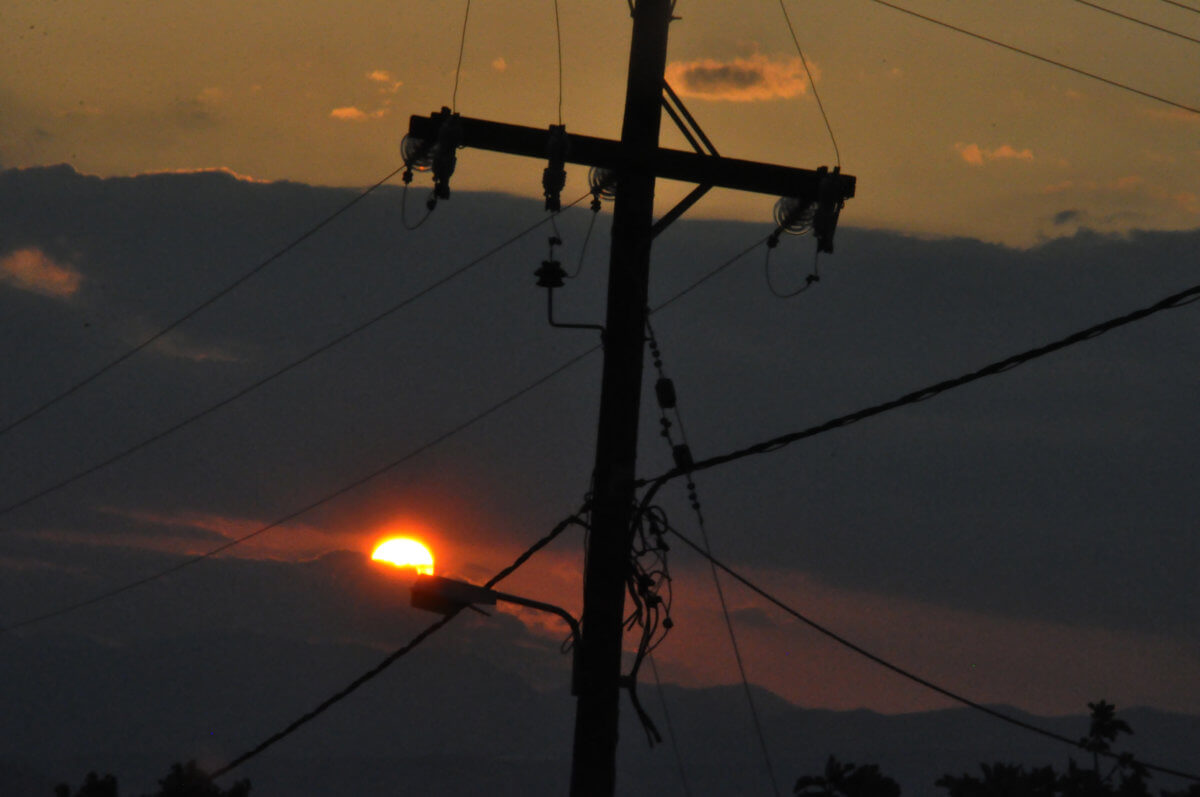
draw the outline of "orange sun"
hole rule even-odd
[[[401,568],[412,568],[419,574],[433,575],[434,569],[434,560],[431,552],[425,545],[415,539],[404,537],[397,537],[385,540],[376,547],[371,558],[377,561],[385,562]]]

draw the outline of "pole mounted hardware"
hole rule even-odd
[[[614,195],[606,314],[603,327],[604,362],[592,484],[592,503],[583,588],[583,608],[575,656],[574,689],[577,698],[570,789],[572,797],[611,797],[616,791],[616,761],[626,593],[635,536],[636,470],[652,240],[715,186],[783,197],[776,213],[775,242],[781,232],[802,233],[812,228],[819,252],[830,252],[843,204],[855,195],[856,179],[837,168],[801,169],[721,156],[664,78],[673,0],[628,0],[633,22],[621,136],[618,141],[571,133],[559,124],[542,129],[459,116],[445,108],[427,117],[411,116],[405,151],[428,159],[434,172],[435,199],[448,197],[457,147],[468,147],[544,160],[542,185],[547,211],[560,210],[567,163],[591,167],[589,185],[596,211],[602,196]],[[659,178],[693,183],[696,189],[656,221],[654,217],[654,186]],[[658,146],[664,109],[695,151],[689,152]],[[553,323],[552,293],[563,280],[552,253],[536,276],[548,293],[548,312]],[[690,465],[691,452],[681,448],[673,453],[679,466]]]
[[[410,596],[411,604],[414,608],[447,615],[469,608],[475,608],[479,605],[494,605],[498,602],[510,603],[553,614],[564,620],[570,629],[572,650],[578,650],[581,634],[580,626],[576,618],[564,609],[555,605],[475,585],[468,582],[434,575],[422,574],[417,576],[411,588]],[[575,678],[573,674],[572,694],[575,694]]]
[[[425,117],[412,115],[407,138],[420,141],[438,140],[434,148],[435,190],[444,184],[440,198],[448,197],[449,172],[439,184],[437,155],[444,150],[441,138],[455,138],[459,146],[539,159],[549,159],[542,178],[547,211],[560,208],[559,197],[566,180],[565,163],[580,165],[615,175],[618,194],[623,176],[635,170],[653,177],[695,183],[698,187],[676,207],[656,222],[653,228],[655,236],[690,207],[710,188],[719,187],[782,197],[791,204],[811,209],[815,217],[811,226],[821,252],[832,252],[838,216],[846,201],[855,196],[856,178],[835,168],[803,169],[719,156],[695,123],[694,118],[673,109],[672,117],[699,151],[693,152],[657,147],[644,160],[630,161],[619,141],[577,134],[567,135],[563,126],[553,124],[549,130],[455,115],[447,122],[448,108]],[[683,107],[674,92],[664,88],[660,104],[664,107]],[[453,154],[451,150],[449,171],[453,171]],[[707,143],[708,151],[700,149]]]

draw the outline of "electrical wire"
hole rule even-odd
[[[1090,752],[1094,750],[1081,742],[1025,721],[972,700],[913,673],[865,649],[796,610],[715,558],[701,546],[686,537],[672,526],[667,530],[701,556],[758,595],[814,630],[839,644],[896,674],[963,705],[1020,728]],[[1160,765],[1147,763],[1138,758],[1138,763],[1150,770],[1194,781],[1200,782],[1200,776]],[[1121,755],[1110,751],[1099,751],[1101,755],[1120,760]]]
[[[683,793],[687,797],[691,797],[691,791],[685,767],[678,743],[678,738],[673,725],[662,683],[653,654],[649,654],[648,658],[655,683],[667,730],[670,743],[677,768]]]
[[[368,196],[402,171],[402,165],[357,195],[313,226],[227,285],[111,361],[22,416],[0,427],[0,437],[44,412],[126,361],[223,298],[254,276],[290,252]]]
[[[779,6],[783,14],[789,32],[808,79],[808,81],[828,132],[835,154],[836,165],[841,166],[840,151],[826,111],[822,102],[814,79],[795,32],[790,15],[783,0],[779,0]]]
[[[584,266],[589,244],[598,214],[600,208],[593,208],[593,209],[581,247],[577,265],[574,272],[567,275],[569,279],[574,279],[580,276]]]
[[[420,632],[406,644],[390,654],[369,670],[365,672],[349,684],[283,728],[213,772],[211,778],[216,779],[247,762],[316,718],[374,678],[453,620],[462,609],[456,609]],[[583,525],[580,515],[587,509],[586,504],[579,512],[563,520],[549,533],[523,552],[513,563],[496,574],[483,585],[488,590],[512,574],[537,552],[546,546],[572,525]]]
[[[977,370],[912,392],[886,402],[835,418],[812,427],[783,435],[725,454],[697,461],[686,470],[677,467],[655,478],[636,480],[637,487],[652,485],[650,495],[668,481],[691,472],[708,469],[747,457],[778,450],[795,442],[855,423],[909,405],[924,401],[948,391],[982,379],[1002,373],[1023,364],[1164,311],[1184,306],[1200,299],[1200,284],[1168,296],[1151,305],[1092,326],[1055,341],[989,364]]]
[[[712,565],[711,574],[747,704],[773,794],[779,797],[780,790],[759,714],[752,692],[735,630],[717,568]],[[666,375],[660,347],[648,316],[646,326],[649,347],[654,367],[658,374],[659,384],[667,383],[669,387],[669,402],[675,418],[675,424],[680,430],[681,446],[676,445],[671,430],[673,425],[667,417],[667,408],[663,402],[663,396],[659,395],[661,434],[678,462],[691,460],[690,446],[674,386]],[[705,549],[711,552],[711,544],[696,485],[689,472],[686,487],[690,505],[696,517]]]
[[[651,312],[656,312],[678,301],[711,279],[715,277],[748,255],[755,249],[768,241],[769,236],[758,240],[709,271],[653,308]]]
[[[558,77],[558,102],[557,106],[558,112],[558,124],[563,125],[563,67],[562,44],[561,27],[558,0],[553,0],[557,51]]]
[[[1200,39],[1182,33],[1168,28],[1162,27],[1144,20],[1131,16],[1086,0],[1073,0],[1074,2],[1121,19],[1200,45]]]
[[[1171,100],[1161,96],[1099,75],[1000,41],[894,4],[883,0],[869,0],[875,3],[924,21],[996,46],[1092,79],[1113,87],[1192,113],[1200,114],[1200,108]]]
[[[559,213],[577,204],[591,194],[583,194],[573,202],[527,227],[458,268],[397,303],[294,360],[284,365],[234,393],[122,450],[88,467],[0,508],[1,517],[108,467],[231,404],[300,366],[331,350],[460,276],[511,245],[554,218]]]
[[[820,281],[819,264],[819,250],[814,253],[813,270],[807,275],[803,284],[790,291],[782,291],[776,288],[771,275],[771,257],[774,247],[768,247],[765,260],[764,271],[766,282],[769,290],[775,298],[786,299],[792,298],[807,291]]]
[[[1167,4],[1193,13],[1200,14],[1200,9],[1175,0],[1161,0],[1159,1]]]
[[[315,500],[272,521],[242,536],[228,541],[212,549],[135,580],[114,587],[90,597],[41,614],[29,617],[0,628],[0,632],[9,632],[63,616],[123,594],[211,558],[326,504],[360,487],[403,464],[481,421],[567,370],[601,347],[597,345],[580,352],[550,371],[481,411],[384,465],[343,485]]]
[[[406,182],[402,187],[401,208],[401,222],[403,227],[409,231],[414,231],[421,227],[432,215],[437,204],[426,203],[426,212],[419,220],[414,223],[409,223],[407,210],[408,206],[408,194],[409,186]]]
[[[467,32],[467,28],[471,7],[471,0],[466,0],[465,9],[460,40],[460,46],[456,68],[451,107],[453,112],[457,112],[457,94],[459,85]]]
[[[0,634],[54,619],[97,604],[155,581],[224,552],[237,545],[262,534],[333,500],[393,468],[411,459],[489,416],[503,407],[552,379],[600,349],[601,345],[595,345],[581,352],[524,387],[481,412],[381,468],[296,511],[290,513],[241,537],[179,563],[64,606],[0,627]],[[676,301],[708,280],[764,241],[760,241],[706,274],[679,293],[651,309],[652,314]],[[173,428],[140,443],[137,448],[142,448],[171,433]],[[41,496],[31,496],[3,511],[10,511]],[[526,229],[522,234],[528,233],[547,220],[543,219],[538,225]],[[89,474],[76,474],[74,481]],[[566,207],[581,202],[585,195]],[[119,456],[131,454],[134,450],[128,450]],[[496,252],[499,248],[489,251],[485,257]],[[216,410],[215,405],[204,414]]]

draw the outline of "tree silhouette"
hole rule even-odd
[[[943,775],[934,784],[948,792],[948,797],[1152,797],[1147,781],[1150,777],[1149,771],[1130,754],[1114,752],[1114,745],[1122,734],[1132,735],[1133,731],[1125,721],[1117,718],[1115,706],[1102,700],[1088,705],[1091,712],[1088,734],[1078,744],[1092,755],[1092,767],[1081,767],[1072,759],[1068,759],[1066,772],[1059,773],[1050,765],[1027,770],[1020,764],[1000,762],[980,764],[980,774]],[[794,794],[803,797],[899,797],[900,786],[874,765],[860,766],[842,763],[830,756],[823,775],[800,777],[795,784]],[[1200,783],[1181,791],[1160,790],[1159,797],[1200,797]]]
[[[1092,769],[1080,768],[1073,759],[1069,759],[1066,773],[1058,774],[1050,765],[1026,772],[1020,765],[1000,763],[981,765],[983,776],[979,778],[966,774],[959,776],[945,775],[934,784],[948,790],[950,797],[1085,797],[1151,797],[1147,782],[1149,772],[1129,754],[1118,755],[1111,769],[1104,775],[1100,761],[1101,756],[1110,757],[1113,753],[1113,744],[1121,734],[1133,734],[1127,722],[1116,718],[1116,707],[1102,700],[1088,705],[1091,713],[1088,735],[1078,742],[1082,748],[1092,753]]]
[[[998,762],[990,765],[981,763],[983,777],[979,778],[966,774],[959,776],[944,775],[934,784],[949,791],[949,797],[1053,797],[1058,794],[1058,777],[1052,767],[1047,766],[1028,771],[1019,765]]]
[[[248,797],[251,788],[249,780],[239,781],[225,791],[215,784],[210,776],[196,765],[195,761],[190,761],[185,764],[174,763],[165,778],[159,781],[159,790],[143,797]],[[74,797],[118,797],[117,779],[112,775],[99,776],[94,772],[89,772],[81,787],[75,792]],[[55,789],[55,797],[72,797],[69,785],[60,783]]]
[[[237,781],[227,792],[214,784],[210,776],[198,767],[194,761],[190,761],[186,764],[173,764],[169,773],[160,783],[160,791],[146,797],[246,797],[250,791],[250,782],[246,780]]]
[[[88,773],[83,784],[75,793],[74,797],[118,797],[118,785],[115,776],[108,774],[101,777],[94,771]],[[55,797],[71,797],[71,791],[68,784],[59,784],[55,789]]]
[[[859,766],[852,763],[840,763],[835,756],[830,756],[826,763],[824,775],[802,777],[797,780],[793,790],[794,794],[815,797],[899,797],[901,790],[897,782],[881,773],[877,765],[869,765]]]

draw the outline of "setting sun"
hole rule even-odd
[[[403,537],[386,539],[376,547],[372,555],[373,560],[385,562],[401,568],[412,568],[419,574],[433,575],[434,569],[434,561],[431,551],[424,545],[415,539]]]

